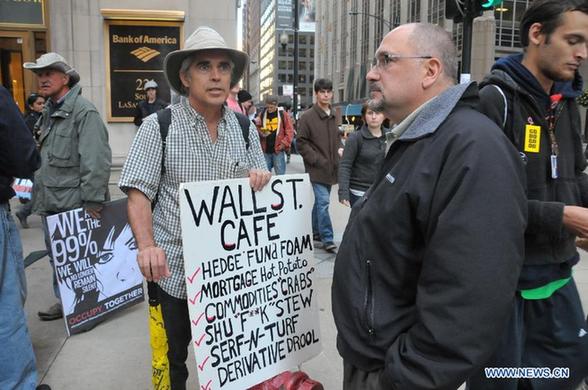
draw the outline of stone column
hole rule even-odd
[[[471,74],[473,81],[480,81],[490,70],[495,61],[494,57],[495,49],[496,24],[493,11],[487,11],[482,15],[474,20],[473,30]]]

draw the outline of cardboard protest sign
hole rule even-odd
[[[275,176],[261,192],[252,192],[248,179],[239,179],[182,184],[180,188],[180,205],[188,304],[192,326],[192,341],[197,362],[197,370],[201,387],[208,390],[229,389],[245,389],[312,358],[321,351],[315,281],[311,219],[313,200],[308,174]]]
[[[81,208],[49,216],[46,221],[51,242],[51,251],[60,292],[66,326],[69,335],[89,329],[105,319],[107,315],[144,300],[143,279],[136,261],[136,244],[127,220],[127,203],[125,198],[105,204],[100,219],[94,219]]]

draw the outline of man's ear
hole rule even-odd
[[[422,85],[423,89],[426,89],[433,85],[441,76],[443,72],[443,67],[441,61],[437,58],[433,58],[428,59],[424,60],[423,66],[424,68],[424,77],[422,81]]]
[[[181,82],[182,82],[183,86],[187,88],[189,86],[190,78],[184,72],[180,72],[179,74]]]
[[[532,24],[529,29],[528,34],[529,45],[535,45],[535,46],[539,45],[545,41],[545,35],[542,30],[543,27],[542,24],[537,22]]]

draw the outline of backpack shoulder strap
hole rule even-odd
[[[157,111],[156,113],[158,121],[160,133],[162,144],[161,172],[162,175],[165,171],[165,163],[166,141],[171,122],[171,108],[165,108]],[[157,193],[151,205],[151,210],[153,211],[158,200],[158,193]]]
[[[166,108],[157,111],[157,116],[160,132],[162,143],[162,158],[161,162],[162,174],[165,170],[165,164],[164,166],[166,144],[166,140],[171,122],[171,108]]]
[[[501,87],[495,84],[489,84],[496,88],[502,97],[504,105],[503,114],[502,128],[504,129],[506,125],[507,121],[508,111],[508,103],[507,98],[504,92]]]
[[[248,150],[250,145],[249,139],[250,123],[251,123],[249,119],[246,115],[236,112],[235,112],[241,128],[246,147],[246,150]]]

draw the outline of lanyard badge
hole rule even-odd
[[[550,160],[551,170],[551,179],[558,179],[558,165],[559,145],[558,145],[555,133],[555,127],[557,120],[557,118],[561,112],[562,109],[558,110],[558,106],[562,108],[564,107],[559,104],[562,98],[561,94],[550,95],[550,109],[547,117],[548,129],[548,133],[550,138],[551,150]]]

